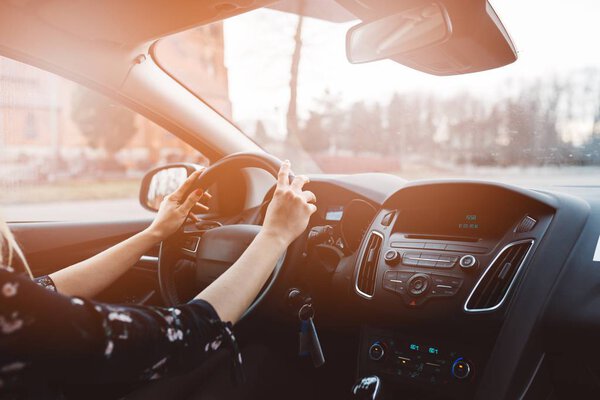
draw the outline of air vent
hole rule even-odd
[[[358,294],[369,299],[373,296],[378,263],[379,256],[383,237],[380,233],[374,231],[371,232],[366,246],[361,256],[357,274],[356,285],[356,290]]]
[[[533,240],[525,240],[512,243],[503,248],[486,270],[467,299],[464,309],[468,312],[480,312],[493,311],[501,306],[514,283],[516,278],[532,247],[534,242]]]

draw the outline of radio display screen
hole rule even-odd
[[[431,234],[453,236],[484,237],[496,237],[502,234],[512,222],[512,218],[498,214],[494,214],[480,210],[464,209],[443,209],[421,208],[419,209],[406,209],[402,210],[398,218],[395,230],[399,232],[419,234]]]

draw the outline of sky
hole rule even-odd
[[[422,92],[443,96],[466,91],[482,96],[493,96],[501,90],[508,80],[535,79],[554,74],[565,74],[573,70],[591,66],[600,67],[600,48],[596,42],[600,36],[600,0],[494,0],[492,3],[516,45],[519,58],[514,64],[498,69],[472,74],[450,77],[438,77],[426,74],[387,60],[357,65],[350,64],[345,57],[345,32],[359,21],[339,24],[307,18],[303,36],[304,44],[299,77],[299,104],[301,116],[306,116],[310,110],[318,109],[318,100],[326,90],[340,100],[343,106],[361,100],[369,102],[387,102],[393,93]],[[252,121],[259,119],[265,121],[270,133],[276,135],[284,129],[289,90],[288,86],[293,37],[297,16],[276,11],[261,9],[225,21],[225,59],[229,74],[230,95],[233,105],[234,120],[252,132]]]

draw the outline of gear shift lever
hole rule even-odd
[[[353,395],[353,399],[360,400],[377,400],[379,397],[381,389],[381,382],[379,376],[369,376],[361,378],[353,387],[352,390]]]

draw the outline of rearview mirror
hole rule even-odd
[[[436,0],[417,3],[400,1],[381,3],[386,6],[372,7],[385,16],[378,18],[370,14],[365,22],[355,26],[348,31],[346,39],[346,51],[350,63],[365,63],[388,58],[412,68],[435,75],[456,75],[486,70],[506,65],[517,60],[517,54],[511,39],[491,5],[485,0]],[[372,0],[364,0],[365,3],[377,3]],[[411,4],[411,8],[403,8],[406,4]]]
[[[182,163],[180,164],[171,164],[162,166],[149,171],[144,177],[141,184],[139,200],[143,207],[151,211],[157,211],[163,199],[168,195],[174,192],[197,168],[195,165]]]

